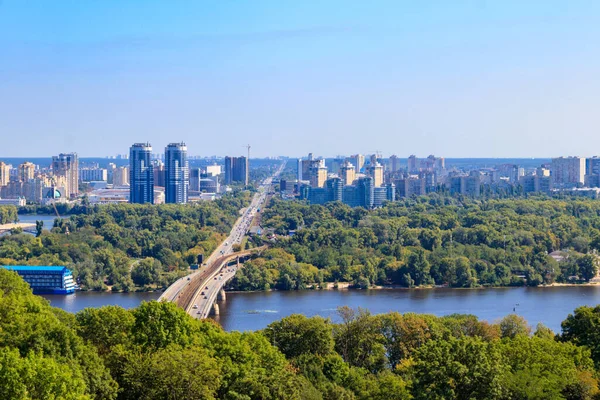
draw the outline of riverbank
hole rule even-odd
[[[464,288],[462,287],[451,287],[443,285],[432,285],[408,287],[393,285],[375,285],[364,288],[353,287],[352,283],[348,282],[326,282],[320,287],[316,283],[304,289],[296,290],[282,290],[278,289],[258,290],[247,291],[241,290],[226,290],[227,293],[250,293],[273,292],[293,292],[304,291],[309,292],[335,290],[420,290],[443,289],[478,290],[493,289],[516,288],[545,288],[568,287],[589,287],[600,286],[600,279],[588,282],[580,283],[560,283],[544,284],[536,286],[528,286],[524,285],[514,286],[480,286]]]

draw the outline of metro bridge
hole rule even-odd
[[[225,295],[224,286],[235,274],[243,262],[253,254],[259,253],[266,249],[266,246],[259,247],[221,256],[208,265],[201,267],[200,270],[180,279],[172,285],[160,296],[159,301],[168,301],[173,302],[185,310],[189,314],[197,318],[205,318],[213,313],[218,315],[219,311],[217,300],[225,300]]]

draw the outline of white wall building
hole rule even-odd
[[[585,178],[586,162],[585,158],[577,157],[561,157],[557,158],[553,158],[551,165],[551,175],[554,188],[568,188],[580,186],[584,184]]]

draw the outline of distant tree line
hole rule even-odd
[[[374,285],[399,285],[405,287],[428,285],[443,285],[453,287],[541,285],[557,282],[587,282],[595,276],[598,270],[597,252],[600,248],[600,202],[595,200],[532,198],[524,199],[467,200],[431,194],[427,196],[390,203],[378,209],[351,208],[343,204],[311,205],[302,202],[274,199],[263,214],[263,226],[272,229],[279,237],[275,244],[284,252],[268,252],[264,258],[251,261],[236,277],[232,287],[240,290],[266,288],[304,288],[316,282],[351,282],[359,288]],[[555,260],[549,253],[564,250],[561,263]],[[292,237],[287,236],[291,230],[296,231]]]

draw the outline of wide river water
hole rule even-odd
[[[320,315],[337,321],[336,308],[340,306],[360,307],[368,309],[373,313],[383,313],[391,311],[403,312],[430,313],[440,316],[456,313],[473,314],[484,320],[493,322],[512,312],[522,315],[534,328],[537,323],[541,322],[556,332],[560,332],[560,323],[578,306],[600,304],[600,286],[580,286],[576,287],[530,288],[460,289],[422,289],[340,290],[238,293],[227,293],[227,301],[219,303],[221,316],[214,318],[227,330],[237,330],[241,331],[262,329],[270,323],[290,314],[297,313],[309,316]],[[136,307],[142,301],[149,301],[158,298],[159,293],[117,293],[79,292],[74,295],[66,296],[43,296],[49,299],[52,305],[74,313],[86,307],[97,307],[110,304],[129,308]]]

